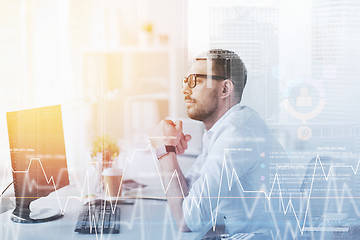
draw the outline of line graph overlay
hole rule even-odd
[[[230,192],[234,182],[236,182],[244,193],[254,193],[258,194],[255,201],[258,201],[262,194],[269,202],[272,199],[275,186],[279,189],[279,198],[284,216],[291,210],[296,220],[297,226],[301,234],[304,234],[304,229],[308,216],[309,207],[311,199],[317,164],[319,165],[325,181],[329,181],[331,172],[337,168],[350,168],[355,176],[358,172],[360,162],[360,158],[355,166],[349,165],[335,166],[331,165],[326,173],[324,166],[319,156],[317,154],[308,195],[306,198],[306,207],[303,221],[301,222],[295,210],[291,197],[286,205],[284,199],[279,179],[279,175],[276,173],[269,193],[263,190],[251,191],[244,189],[238,176],[235,169],[229,170],[227,164],[226,156],[224,152],[221,174],[221,179],[223,178],[225,171],[228,185],[228,189]],[[47,183],[53,186],[59,206],[62,212],[65,212],[69,201],[72,199],[76,199],[82,201],[87,198],[89,201],[90,199],[89,175],[86,171],[85,179],[80,191],[80,196],[67,196],[64,206],[61,206],[60,198],[58,194],[55,182],[53,176],[47,176],[39,158],[32,158],[27,169],[20,171],[15,171],[11,168],[11,172],[21,173],[25,173],[29,171],[31,165],[34,161],[38,161],[40,165]],[[172,175],[171,180],[166,187],[162,181],[160,171],[156,163],[155,153],[149,144],[147,148],[134,150],[130,157],[126,158],[123,174],[124,176],[128,168],[128,165],[132,163],[137,153],[143,151],[150,151],[155,164],[157,173],[161,181],[164,193],[167,192],[172,181],[180,181],[178,174],[175,170]],[[208,195],[210,196],[208,180],[206,175],[201,190],[201,194],[198,201],[194,198],[191,201],[191,205],[189,206],[185,204],[187,214],[191,214],[192,208],[195,206],[199,208],[202,200],[202,194],[206,186]],[[216,197],[217,199],[217,204],[215,207],[215,214],[211,213],[213,227],[215,228],[218,211],[218,207],[221,196],[219,191]],[[131,221],[125,224],[130,228],[133,228],[137,206],[135,205]],[[115,203],[111,203],[112,211],[115,211],[117,200],[118,202],[120,190],[118,192]],[[246,206],[247,214],[251,215],[254,211],[254,207],[249,210]],[[360,215],[359,210],[354,203],[356,213]],[[105,193],[109,192],[108,186],[106,186]],[[209,196],[208,200],[212,209],[211,202]],[[124,181],[121,180],[120,189]],[[105,195],[105,200],[110,199]],[[341,199],[344,195],[344,191],[341,197]],[[279,236],[277,233],[275,239]],[[219,189],[221,188],[221,180]],[[141,208],[139,212],[143,212]],[[184,198],[186,197],[182,192]]]

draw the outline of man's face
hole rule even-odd
[[[198,77],[195,88],[191,88],[186,84],[184,85],[182,90],[184,95],[187,109],[187,113],[190,118],[195,120],[204,121],[211,118],[215,113],[218,107],[220,81],[209,80],[205,77]],[[188,76],[191,74],[203,74],[212,75],[212,73],[207,71],[207,65],[205,60],[197,60],[192,66],[186,76]]]

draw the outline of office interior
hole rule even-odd
[[[11,180],[11,165],[5,112],[61,104],[62,109],[67,161],[71,184],[83,183],[88,171],[95,171],[91,164],[94,157],[91,153],[93,141],[98,136],[109,135],[121,149],[113,164],[121,168],[135,153],[140,155],[148,149],[148,134],[160,120],[166,118],[183,120],[185,130],[194,136],[189,145],[189,153],[180,164],[186,169],[190,168],[193,160],[201,152],[201,140],[204,127],[198,122],[188,120],[181,90],[182,80],[195,57],[202,52],[212,48],[221,48],[235,51],[243,60],[248,70],[248,82],[245,88],[242,103],[255,109],[260,115],[286,150],[289,160],[284,166],[293,170],[300,185],[309,168],[315,168],[314,158],[318,162],[317,171],[323,171],[316,180],[323,182],[337,166],[344,169],[343,177],[352,184],[344,195],[355,199],[360,196],[358,171],[360,136],[360,107],[359,103],[360,75],[359,17],[360,3],[356,0],[341,1],[321,0],[258,0],[254,1],[236,0],[215,1],[197,0],[138,0],[134,1],[114,0],[95,1],[91,0],[14,0],[0,2],[0,157],[0,189],[4,189]],[[135,161],[128,170],[129,178],[137,179],[146,176],[158,177],[152,157],[142,160]],[[359,203],[354,201],[350,204],[354,210],[351,219],[360,218]],[[3,198],[0,210],[6,211],[8,201]],[[319,166],[322,156],[326,159],[330,156],[332,160]]]

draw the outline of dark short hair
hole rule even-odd
[[[210,61],[211,59],[213,74],[216,75],[221,75],[231,80],[234,84],[235,92],[238,97],[238,101],[241,102],[242,93],[247,81],[247,72],[246,68],[244,64],[240,58],[235,52],[227,50],[219,49],[213,49],[200,54],[195,60],[203,60]]]

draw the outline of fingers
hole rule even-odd
[[[163,144],[167,145],[171,145],[175,146],[177,154],[183,154],[188,147],[187,143],[191,140],[191,136],[188,134],[185,135],[183,132],[183,124],[181,120],[176,120],[175,122],[171,120],[162,120],[160,124],[161,129],[162,129],[161,133],[162,139]]]
[[[182,145],[180,142],[177,146],[176,144],[176,154],[183,154],[185,152],[183,148],[182,149]]]
[[[188,142],[192,139],[191,135],[187,134],[185,136],[185,141]]]
[[[171,120],[162,120],[161,122],[162,126],[175,126],[176,128],[176,124]]]
[[[183,152],[184,154],[184,152],[187,148],[187,141],[185,140],[185,136],[183,133],[180,141],[181,146],[182,146]]]
[[[183,154],[187,148],[187,146],[183,132],[179,142],[175,147],[176,147],[176,153],[179,154]]]
[[[183,124],[181,120],[176,120],[175,123],[175,125],[177,129],[181,129],[182,132]]]
[[[176,147],[178,155],[179,154],[183,154],[188,147],[187,141],[188,143],[191,139],[191,135],[187,134],[186,135],[182,134],[180,141],[180,142]]]

